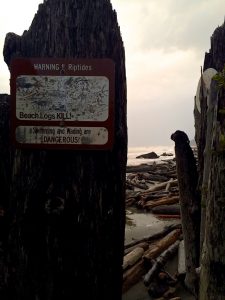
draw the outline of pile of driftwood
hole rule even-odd
[[[144,284],[148,290],[149,295],[153,298],[170,299],[175,296],[176,290],[179,286],[182,279],[185,273],[184,254],[181,225],[179,224],[166,226],[161,232],[131,243],[125,245],[123,267],[124,272],[123,275],[123,292],[125,292],[142,279],[143,279]],[[178,272],[172,275],[165,271],[164,267],[168,260],[178,253]]]
[[[123,292],[129,290],[133,285],[142,280],[150,296],[155,299],[180,299],[179,297],[175,297],[176,291],[185,276],[184,248],[181,224],[175,224],[166,227],[159,233],[137,240],[125,245],[123,267]],[[176,163],[174,159],[169,159],[159,164],[132,166],[127,166],[126,195],[126,207],[135,207],[154,214],[161,218],[180,218],[180,209],[178,183],[176,171]],[[169,274],[164,268],[167,262],[175,256],[176,254],[178,258],[178,266],[176,274]]]
[[[162,218],[179,218],[180,216],[179,193],[178,188],[178,184],[176,172],[176,165],[174,159],[164,161],[162,164],[144,165],[129,167],[127,167],[127,173],[126,188],[127,186],[126,205],[127,207],[132,206],[149,211],[157,215]]]

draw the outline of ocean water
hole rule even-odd
[[[143,164],[151,164],[155,162],[156,163],[160,163],[163,161],[161,160],[166,160],[174,158],[174,147],[175,146],[171,145],[169,146],[159,146],[139,147],[129,147],[128,150],[128,155],[127,166],[133,166]],[[154,152],[160,157],[156,159],[137,159],[136,157],[143,154],[150,153],[150,152]],[[164,153],[169,153],[173,154],[173,156],[159,156],[163,154]]]

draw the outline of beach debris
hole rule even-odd
[[[151,283],[152,279],[155,275],[155,273],[159,272],[162,267],[164,267],[164,266],[170,257],[171,258],[178,250],[178,249],[180,242],[178,239],[177,241],[168,247],[168,249],[167,249],[160,254],[154,262],[151,268],[144,277],[144,282],[145,286],[147,286]],[[175,283],[177,280],[174,279]],[[165,274],[164,272],[163,274]]]
[[[178,272],[172,276],[165,271],[164,267],[168,260],[178,253],[178,248],[182,239],[182,228],[181,224],[177,222],[171,225],[166,225],[158,232],[145,237],[138,240],[134,240],[124,245],[123,276],[123,294],[127,291],[134,285],[140,281],[143,281],[143,285],[148,289],[148,292],[151,297],[164,297],[161,299],[168,299],[174,296],[176,283],[181,279],[177,276]],[[159,218],[176,220],[180,218],[180,201],[178,183],[176,171],[176,162],[172,158],[159,163],[154,163],[150,165],[127,166],[126,191],[126,209],[133,207],[139,210],[153,214]]]
[[[159,255],[171,245],[176,242],[179,238],[181,234],[181,230],[180,229],[176,229],[174,230],[161,239],[151,244],[148,250],[144,253],[143,258],[146,262],[147,261],[151,262],[151,260],[156,258]]]
[[[154,264],[154,258],[156,261],[158,257],[168,248],[178,240],[181,234],[181,229],[179,228],[173,229],[177,226],[172,226],[164,229],[163,233],[161,232],[159,236],[155,235],[154,240],[152,236],[148,238],[148,247],[146,251],[146,246],[140,250],[136,250],[138,254],[134,255],[134,259],[135,263],[133,264],[126,264],[126,268],[123,274],[123,293],[130,289],[133,285],[140,281],[142,278],[149,270]],[[126,262],[128,253],[124,259]],[[135,246],[130,243],[130,247]],[[130,252],[132,257],[134,252]],[[141,251],[144,253],[140,256]],[[180,224],[178,224],[177,227],[180,227]],[[163,237],[161,235],[164,233]],[[136,248],[141,248],[140,246]]]
[[[124,255],[125,255],[131,252],[136,248],[138,247],[143,249],[145,252],[149,247],[149,242],[148,242],[142,241],[144,242],[138,242],[136,245],[128,247],[127,249],[124,249]]]
[[[156,200],[158,201],[148,201],[144,204],[143,208],[148,209],[146,210],[153,209],[155,207],[164,205],[169,204],[174,204],[179,202],[179,196],[172,196],[167,197],[163,197]]]

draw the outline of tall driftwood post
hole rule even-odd
[[[204,201],[206,208],[205,210],[204,239],[201,264],[200,285],[200,294],[199,299],[202,300],[208,299],[213,300],[221,300],[225,299],[225,231],[225,187],[224,165],[225,163],[224,157],[225,149],[225,120],[224,115],[225,99],[224,84],[219,90],[217,81],[212,80],[210,88],[210,94],[207,115],[207,130],[205,131],[206,141],[206,145],[204,151],[205,158],[204,165],[204,169],[200,169],[203,175],[203,180],[204,186],[202,186]],[[213,68],[220,72],[224,69],[225,59],[225,24],[215,30],[211,39],[211,49],[205,56],[204,67],[204,71],[209,68]],[[222,81],[225,82],[224,74],[220,73]],[[204,126],[201,122],[200,126]]]
[[[8,214],[9,234],[7,242],[7,256],[10,263],[6,264],[7,273],[3,299],[29,300],[96,299],[121,299],[122,281],[122,267],[125,219],[125,182],[127,151],[126,98],[126,82],[124,49],[115,11],[113,11],[109,0],[46,0],[39,8],[28,31],[21,36],[11,33],[7,34],[4,47],[4,58],[9,67],[13,58],[45,57],[94,59],[109,58],[115,62],[115,105],[113,146],[111,150],[66,150],[18,149],[13,153]]]
[[[192,291],[194,295],[198,296],[198,277],[197,279],[196,269],[199,265],[199,253],[200,231],[200,196],[197,189],[198,178],[196,162],[191,148],[189,144],[189,140],[187,136],[184,132],[178,130],[170,136],[175,143],[175,149],[177,172],[179,188],[180,201],[182,221],[182,226],[184,239],[186,271],[185,283],[188,288]]]

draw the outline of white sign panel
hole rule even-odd
[[[81,144],[90,145],[105,145],[108,141],[108,130],[103,127],[68,127],[50,126],[52,127],[46,126],[18,126],[16,129],[16,142],[23,144],[46,144],[51,145],[56,144],[60,145],[71,144],[83,145]]]
[[[69,121],[98,121],[102,122],[107,120],[109,115],[109,81],[107,77],[101,76],[45,76],[23,75],[16,78],[16,116],[19,120],[50,121],[66,120]]]

